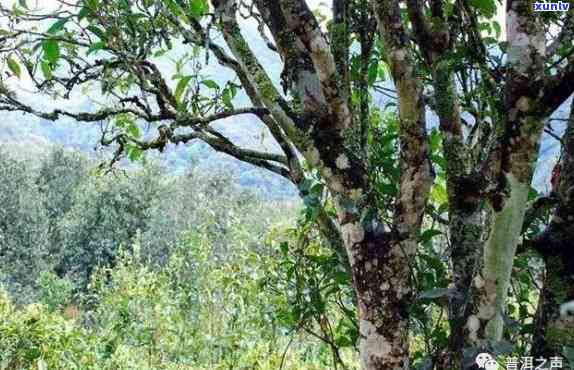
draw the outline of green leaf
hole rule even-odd
[[[107,39],[105,31],[104,31],[99,28],[95,26],[91,25],[92,26],[88,26],[87,29],[96,35],[102,40],[104,41]]]
[[[53,39],[48,39],[43,41],[42,46],[45,60],[51,63],[52,64],[56,64],[60,56],[60,50],[59,45],[57,41]]]
[[[208,5],[206,0],[191,0],[190,5],[190,13],[192,17],[198,18],[202,16],[206,13],[208,9]]]
[[[225,89],[225,90],[222,95],[222,101],[224,105],[227,109],[233,109],[233,101],[232,103],[233,97],[232,93],[230,89]]]
[[[42,61],[41,64],[41,68],[44,78],[47,80],[51,79],[53,75],[52,74],[52,70],[49,62],[45,61]]]
[[[87,51],[87,55],[89,55],[105,48],[105,46],[104,42],[103,42],[99,41],[101,42],[96,42],[91,44]]]
[[[481,14],[482,15],[488,18],[489,18],[493,17],[496,13],[497,8],[496,4],[494,0],[470,0],[470,5],[476,8]]]
[[[182,78],[181,78],[178,83],[176,87],[175,94],[175,98],[178,103],[181,101],[181,98],[187,86],[191,79],[191,76],[186,76]]]
[[[207,79],[209,80],[203,80],[202,83],[203,84],[207,87],[211,89],[215,89],[219,88],[219,86],[215,81],[211,80]]]
[[[86,6],[85,6],[83,7],[82,7],[80,11],[79,11],[77,15],[79,20],[81,20],[87,17],[90,13],[90,9]]]
[[[98,9],[99,5],[99,1],[97,0],[85,0],[85,3],[88,8],[93,11],[95,11]]]
[[[53,23],[51,27],[48,29],[47,33],[52,34],[58,33],[59,31],[63,30],[65,25],[67,21],[67,19],[64,19],[60,20],[56,21],[58,22]]]
[[[431,196],[430,196],[432,201],[438,203],[439,205],[448,203],[448,195],[445,187],[441,184],[436,184],[432,187],[431,192]]]
[[[369,66],[368,73],[368,82],[369,86],[373,85],[376,81],[378,76],[379,71],[379,67],[378,62],[377,63],[373,63]]]
[[[442,232],[438,230],[434,229],[429,229],[422,233],[421,238],[420,237],[422,243],[429,241],[434,237],[442,234]]]
[[[139,138],[140,136],[140,131],[138,127],[135,123],[128,125],[127,128],[126,128],[129,135],[135,138]]]
[[[336,273],[335,271],[334,278],[335,280],[338,284],[345,285],[349,284],[350,279],[349,274],[343,271],[337,271]]]
[[[174,15],[179,16],[183,14],[182,10],[181,9],[177,3],[173,0],[163,0],[163,2],[167,7]]]
[[[21,76],[21,69],[19,64],[10,56],[7,59],[7,63],[9,68],[15,76],[16,75],[19,79]]]
[[[395,196],[398,192],[397,188],[395,184],[391,184],[383,183],[384,184],[380,184],[380,191],[384,194],[388,195]]]
[[[142,157],[143,153],[144,152],[140,149],[134,146],[130,146],[127,151],[128,153],[128,157],[130,161],[137,161]]]
[[[501,28],[500,24],[498,22],[494,21],[492,25],[495,31],[496,37],[498,39],[500,37],[502,29]]]

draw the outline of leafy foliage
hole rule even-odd
[[[318,369],[318,363],[330,363],[329,349],[321,341],[308,334],[300,333],[298,344],[290,345],[290,339],[273,313],[282,295],[266,289],[260,289],[259,281],[275,266],[275,254],[262,245],[257,252],[249,247],[248,234],[235,230],[238,236],[233,250],[222,256],[216,256],[212,242],[204,234],[190,233],[181,241],[164,269],[157,271],[142,263],[138,244],[129,251],[122,251],[114,268],[100,268],[93,276],[85,304],[65,303],[69,284],[52,276],[43,276],[44,304],[36,303],[17,309],[3,292],[0,300],[0,356],[2,368],[9,369],[38,367],[69,369],[226,369],[232,368],[267,370],[282,368],[289,370],[302,369],[307,370]]]

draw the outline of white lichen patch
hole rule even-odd
[[[392,344],[382,335],[377,332],[377,328],[370,321],[362,319],[360,322],[360,329],[361,339],[359,344],[362,364],[362,368],[367,369],[372,368],[373,359],[381,359],[386,357],[391,354],[392,348]]]
[[[365,236],[365,233],[363,228],[359,222],[355,222],[353,223],[348,223],[342,226],[342,234],[346,245],[352,246],[363,241]]]
[[[361,188],[351,189],[349,196],[352,200],[358,200],[362,197],[363,193],[363,191]]]
[[[485,284],[485,282],[480,275],[478,275],[473,279],[474,285],[475,287],[479,289],[483,288]]]
[[[366,261],[365,264],[365,271],[369,272],[370,271],[371,271],[373,266],[371,262],[370,261]]]
[[[524,96],[520,97],[516,103],[516,106],[519,110],[523,112],[527,112],[529,110],[530,106],[530,100],[528,97]]]
[[[337,193],[341,193],[345,190],[343,185],[339,178],[333,176],[328,183],[331,190]]]
[[[310,147],[305,153],[305,156],[310,165],[317,167],[321,165],[320,155],[319,151],[314,147]]]
[[[545,37],[544,32],[533,32],[528,30],[529,28],[524,26],[525,21],[524,17],[520,16],[513,10],[509,10],[507,13],[508,52],[508,62],[520,73],[527,73],[530,68],[535,62],[535,55],[545,55]]]
[[[316,30],[313,35],[310,41],[310,45],[312,52],[312,56],[313,62],[319,74],[320,80],[325,80],[329,78],[335,73],[335,66],[328,54],[324,50],[329,50],[329,46],[326,41],[324,37],[320,31]]]
[[[407,53],[406,50],[402,49],[400,49],[393,51],[391,54],[391,58],[397,61],[404,61],[406,57]]]
[[[342,154],[338,156],[336,160],[336,165],[338,169],[344,170],[350,168],[350,164],[348,159],[346,155],[344,154]]]
[[[477,316],[473,315],[471,315],[467,320],[466,325],[467,331],[468,329],[470,339],[473,340],[477,340],[478,335],[477,334],[478,331],[480,327],[480,321]]]
[[[488,304],[484,304],[482,305],[481,305],[478,311],[478,318],[485,320],[487,320],[492,319],[495,315],[495,307],[492,305]]]

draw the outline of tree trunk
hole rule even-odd
[[[560,355],[564,346],[574,348],[574,319],[571,314],[567,315],[565,303],[574,301],[574,154],[574,108],[572,104],[568,126],[564,135],[564,144],[562,160],[555,170],[554,191],[559,203],[550,224],[544,232],[534,240],[534,246],[543,256],[546,267],[543,289],[541,295],[536,315],[533,345],[533,353],[538,356],[548,357]]]
[[[358,315],[360,332],[359,349],[361,361],[361,370],[372,370],[409,369],[409,317],[408,312],[413,296],[412,286],[410,278],[411,273],[409,265],[416,243],[401,243],[391,239],[391,235],[377,230],[361,231],[361,227],[347,225],[343,228],[348,242],[358,241],[364,232],[363,239],[351,247],[353,266],[353,279],[358,301]]]
[[[483,265],[481,273],[475,280],[476,287],[480,292],[480,301],[478,302],[477,313],[467,325],[472,339],[484,338],[493,341],[498,341],[502,338],[503,322],[503,314],[505,310],[513,263],[522,228],[530,187],[529,182],[521,182],[510,172],[507,176],[509,196],[501,210],[493,210],[491,217],[490,235],[484,247]],[[482,324],[478,325],[477,318]]]
[[[380,232],[380,224],[365,233],[364,242],[351,247],[350,254],[354,272],[354,282],[358,297],[361,341],[360,352],[363,370],[409,369],[409,306],[413,303],[414,295],[411,281],[413,261],[416,252],[422,220],[434,176],[429,158],[422,84],[415,72],[413,59],[402,23],[398,2],[386,0],[373,1],[377,22],[388,48],[387,59],[398,94],[400,158],[400,184],[394,212],[392,231],[385,233]],[[356,247],[361,252],[354,256]]]
[[[461,125],[460,111],[453,74],[447,57],[441,56],[432,60],[432,73],[435,91],[436,111],[439,117],[440,127],[443,139],[443,154],[446,161],[446,185],[449,201],[449,239],[451,248],[450,259],[454,292],[449,298],[448,314],[451,333],[449,339],[449,352],[447,360],[449,368],[460,369],[463,361],[463,349],[466,343],[470,342],[470,332],[466,327],[468,318],[473,310],[473,297],[472,282],[478,271],[483,245],[484,220],[481,203],[475,183],[470,174],[470,167],[469,148],[465,145]]]
[[[522,0],[509,0],[507,4],[508,73],[505,88],[503,120],[497,129],[497,142],[490,156],[487,170],[494,173],[486,190],[489,194],[490,214],[491,223],[488,238],[484,248],[482,269],[474,281],[477,292],[475,313],[468,318],[467,327],[475,345],[482,346],[488,342],[495,342],[501,340],[503,332],[503,314],[506,308],[506,303],[515,253],[521,234],[533,172],[533,168],[538,154],[540,140],[544,126],[543,114],[539,106],[539,95],[544,83],[545,38],[543,25],[540,18],[532,13],[530,3]]]

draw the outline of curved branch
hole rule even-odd
[[[5,111],[20,112],[32,114],[40,118],[52,121],[56,121],[63,116],[69,117],[81,122],[98,122],[120,114],[133,114],[138,117],[146,120],[150,122],[154,122],[162,120],[167,118],[160,115],[149,115],[146,113],[131,108],[111,109],[106,108],[93,112],[74,112],[58,109],[48,112],[40,111],[22,103],[15,101],[9,105],[0,105],[0,111]]]
[[[268,109],[261,107],[249,107],[247,108],[240,108],[233,110],[227,110],[223,111],[204,117],[191,117],[187,115],[179,116],[172,126],[173,130],[177,127],[204,127],[215,121],[220,120],[239,115],[246,114],[253,114],[261,118],[269,113]]]
[[[176,135],[169,140],[174,144],[182,143],[186,143],[195,139],[199,139],[207,144],[215,150],[229,155],[239,160],[268,170],[288,179],[290,179],[290,171],[285,167],[271,162],[277,162],[283,164],[287,162],[286,158],[282,155],[270,153],[266,153],[238,147],[226,139],[219,137],[214,137],[202,132],[193,132],[188,134]]]

